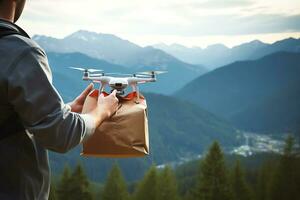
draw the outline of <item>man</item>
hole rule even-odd
[[[84,140],[88,138],[101,123],[112,115],[117,110],[118,102],[115,91],[110,95],[106,97],[100,95],[98,99],[98,103],[96,107],[86,114],[78,114],[81,112],[83,103],[86,97],[93,88],[93,85],[89,85],[83,93],[67,106],[51,83],[52,79],[51,73],[45,53],[35,42],[31,40],[23,30],[14,24],[18,19],[22,12],[25,4],[25,0],[0,0],[0,35],[3,30],[20,33],[7,35],[0,38],[0,199],[48,199],[50,180],[47,149],[59,152],[65,152],[79,144]]]

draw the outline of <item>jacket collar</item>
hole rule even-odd
[[[12,32],[16,32],[14,33],[19,34],[25,37],[30,38],[30,37],[22,28],[11,22],[6,20],[0,19],[0,32],[5,31]]]

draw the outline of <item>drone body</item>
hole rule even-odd
[[[104,91],[105,86],[109,86],[113,90],[117,90],[117,95],[120,96],[124,94],[124,90],[129,86],[131,86],[133,91],[137,92],[137,98],[138,98],[137,102],[138,104],[139,98],[139,93],[138,84],[151,82],[155,82],[156,80],[156,75],[159,74],[166,73],[166,71],[154,71],[142,72],[134,74],[130,74],[110,73],[103,73],[102,70],[94,69],[87,69],[71,67],[73,69],[83,71],[83,75],[82,79],[87,81],[91,81],[96,83],[100,83],[100,92]],[[108,76],[111,75],[119,75],[118,77],[114,76]],[[97,74],[93,72],[102,72]],[[120,76],[121,75],[122,75],[127,77],[120,77]]]

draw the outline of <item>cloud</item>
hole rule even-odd
[[[158,32],[162,35],[174,35],[188,36],[221,35],[234,35],[255,34],[270,33],[293,32],[300,32],[300,15],[294,15],[288,16],[284,15],[268,14],[265,15],[261,14],[249,16],[229,15],[211,15],[198,17],[197,20],[193,20],[192,23],[185,23],[185,21],[180,22],[180,20],[177,20],[177,23],[167,23],[167,22],[159,24],[154,20],[136,19],[131,21],[132,26],[128,27],[128,31],[132,33],[139,34],[157,34]]]
[[[210,9],[223,9],[232,8],[243,7],[247,7],[251,6],[255,4],[255,2],[250,0],[206,0],[208,1],[200,2],[194,2],[190,4],[190,6],[195,8]]]
[[[150,1],[142,0],[132,0],[128,1],[120,0],[109,1],[105,0],[38,0],[32,0],[27,2],[23,18],[20,20],[20,24],[32,34],[45,34],[61,37],[79,29],[87,29],[92,31],[141,37],[148,35],[174,35],[187,37],[192,36],[239,35],[269,33],[291,32],[300,31],[300,0],[287,0],[283,1],[269,0],[163,0],[154,0]]]

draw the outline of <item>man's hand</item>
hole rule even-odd
[[[98,105],[104,114],[105,118],[109,118],[117,111],[118,107],[118,103],[119,101],[117,97],[116,96],[117,91],[115,89],[110,95],[106,97],[101,93],[98,98]]]
[[[81,113],[82,111],[83,105],[85,101],[85,100],[88,95],[93,89],[93,83],[89,84],[87,88],[72,102],[68,104],[71,106],[71,110],[72,112]]]
[[[98,98],[96,107],[94,109],[87,113],[88,114],[92,116],[94,118],[96,127],[100,126],[101,123],[105,120],[111,117],[118,109],[118,103],[119,101],[117,97],[116,96],[116,90],[114,90],[111,94],[105,97],[103,97],[105,96],[101,93]]]

